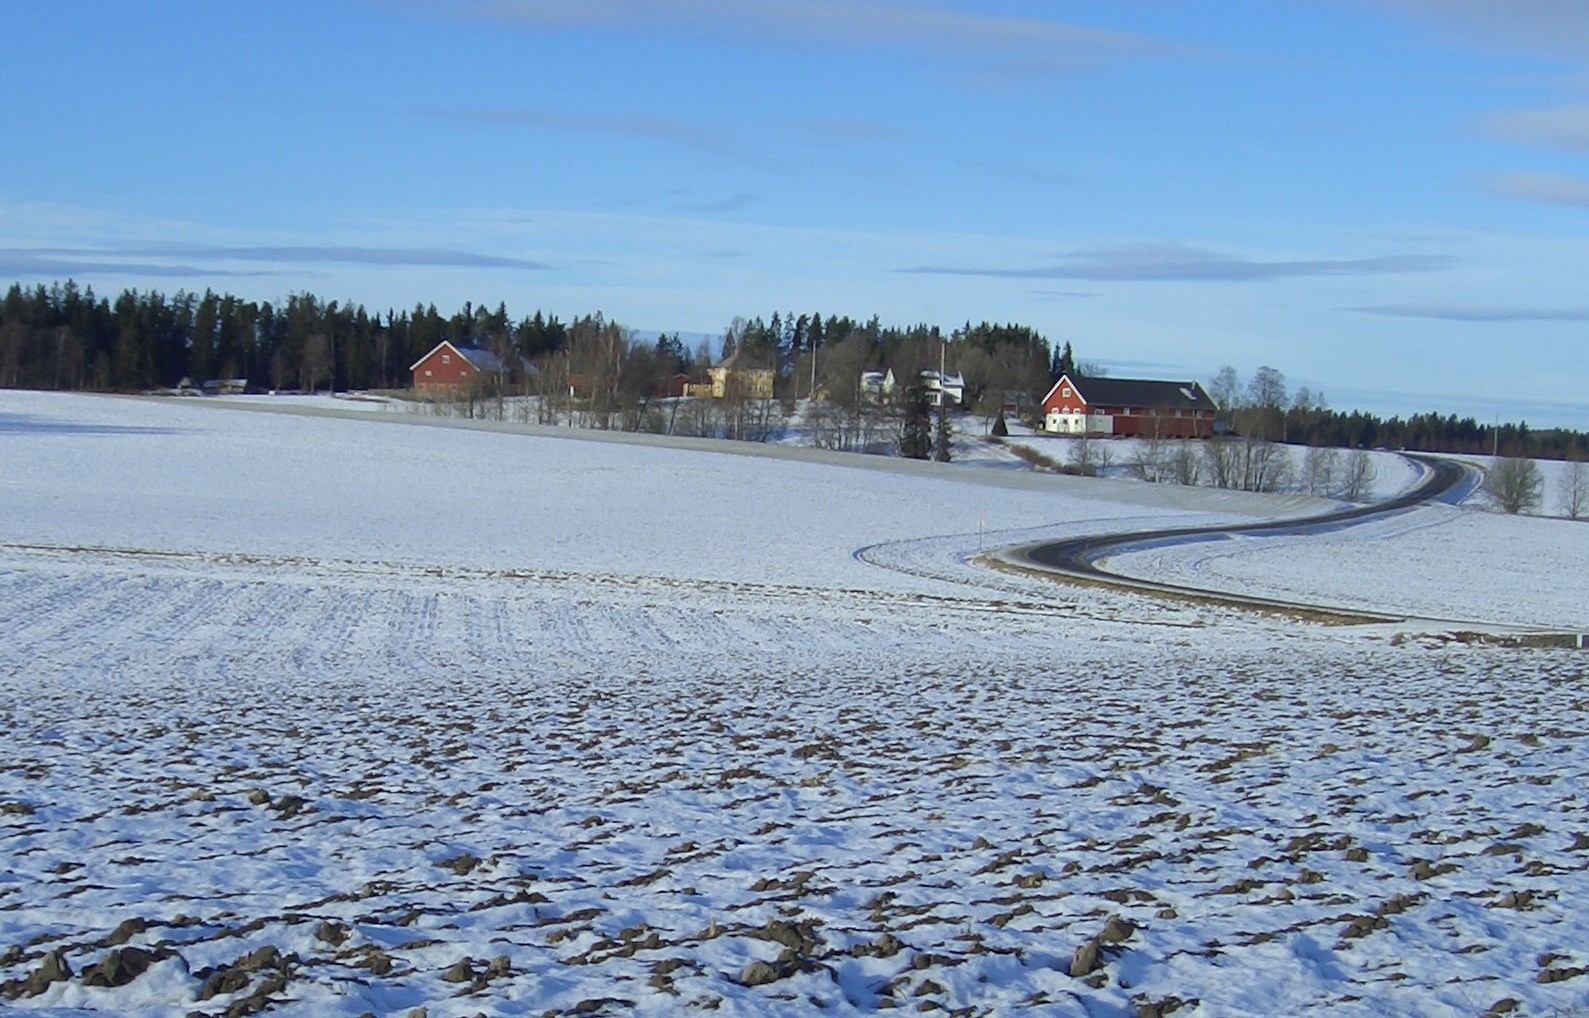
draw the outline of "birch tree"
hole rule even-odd
[[[1589,514],[1589,465],[1580,460],[1573,460],[1566,463],[1560,479],[1560,495],[1563,511],[1570,520],[1582,520]]]

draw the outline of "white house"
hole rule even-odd
[[[895,388],[895,380],[892,369],[884,371],[870,371],[862,372],[859,381],[859,392],[863,399],[875,402],[881,402],[891,397]]]
[[[934,406],[963,406],[965,385],[963,375],[957,373],[941,372],[934,370],[923,370],[920,375],[922,384],[927,394],[928,402]]]

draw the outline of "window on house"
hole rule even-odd
[[[1067,387],[1061,390],[1061,396],[1068,399],[1071,395],[1071,390]]]
[[[441,354],[441,362],[444,364],[450,364],[450,354]]]

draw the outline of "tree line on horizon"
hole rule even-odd
[[[1575,460],[1589,460],[1589,434],[1568,429],[1531,429],[1525,421],[1482,425],[1474,418],[1434,412],[1386,418],[1355,410],[1350,412],[1330,409],[1324,394],[1302,387],[1290,392],[1282,372],[1272,366],[1261,366],[1244,382],[1233,366],[1223,365],[1205,387],[1219,411],[1219,419],[1236,434],[1261,441],[1329,448],[1362,449],[1384,448],[1418,452]]]
[[[112,301],[70,281],[50,286],[13,284],[0,302],[0,387],[129,392],[175,387],[180,381],[243,378],[256,390],[384,390],[409,388],[411,365],[441,342],[495,352],[511,369],[520,364],[552,367],[544,374],[576,379],[602,399],[645,399],[679,374],[698,381],[719,357],[776,371],[778,398],[808,398],[815,387],[844,400],[858,384],[861,371],[889,366],[902,378],[913,378],[948,355],[965,376],[976,400],[1003,399],[1009,393],[1029,403],[1041,398],[1049,381],[1051,346],[1038,332],[1022,325],[970,324],[945,336],[937,326],[896,327],[840,315],[775,313],[769,318],[736,318],[715,343],[703,341],[690,348],[676,332],[645,341],[597,312],[565,322],[541,311],[515,320],[502,305],[468,304],[446,317],[433,304],[373,313],[361,305],[298,293],[279,304],[249,301],[229,294],[126,290]]]
[[[551,366],[553,377],[585,379],[589,390],[617,405],[650,398],[676,375],[699,380],[717,358],[774,370],[777,398],[791,402],[817,394],[841,403],[860,398],[859,379],[864,371],[892,369],[902,387],[942,363],[966,380],[966,405],[991,419],[1007,406],[1036,421],[1042,397],[1060,374],[1103,373],[1075,357],[1069,342],[1057,345],[1024,324],[967,323],[946,333],[937,325],[892,326],[878,319],[790,312],[734,320],[717,342],[687,346],[676,332],[645,342],[598,312],[565,321],[541,311],[515,320],[505,307],[468,304],[446,317],[432,304],[373,313],[355,302],[324,301],[310,293],[291,294],[281,305],[247,300],[229,294],[124,290],[112,300],[70,281],[49,286],[13,284],[0,302],[0,387],[125,392],[173,387],[183,379],[248,378],[251,389],[405,390],[411,365],[442,341],[493,350],[507,363]],[[1306,388],[1288,394],[1281,373],[1266,365],[1244,385],[1228,366],[1206,383],[1227,427],[1238,433],[1260,432],[1265,440],[1319,446],[1589,459],[1589,435],[1566,429],[1531,429],[1523,422],[1484,426],[1471,417],[1434,413],[1385,418],[1365,412],[1335,410]]]

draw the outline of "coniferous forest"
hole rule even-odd
[[[902,380],[939,365],[941,357],[966,380],[966,405],[992,416],[1012,404],[1031,412],[1060,372],[1088,371],[1067,342],[1058,347],[1026,325],[965,324],[947,333],[931,325],[888,326],[878,319],[787,313],[734,321],[717,342],[688,349],[676,334],[642,342],[597,311],[565,322],[540,311],[515,320],[505,307],[468,304],[445,317],[433,304],[373,312],[358,304],[293,293],[280,305],[216,293],[123,291],[112,299],[69,281],[49,286],[12,284],[0,304],[0,388],[134,392],[211,379],[247,379],[250,390],[375,390],[408,388],[410,365],[442,341],[494,350],[507,362],[541,365],[563,359],[577,372],[611,373],[610,391],[644,399],[661,392],[671,377],[701,378],[712,360],[737,354],[777,371],[777,397],[791,399],[852,388],[861,371],[891,369]],[[1268,382],[1265,395],[1283,440],[1304,445],[1589,459],[1589,435],[1565,429],[1530,429],[1525,422],[1487,423],[1438,411],[1391,418],[1329,408],[1319,394],[1273,388],[1280,372],[1264,367],[1252,379]],[[1219,393],[1232,374],[1228,367],[1206,384],[1224,412],[1252,406],[1251,386]]]

